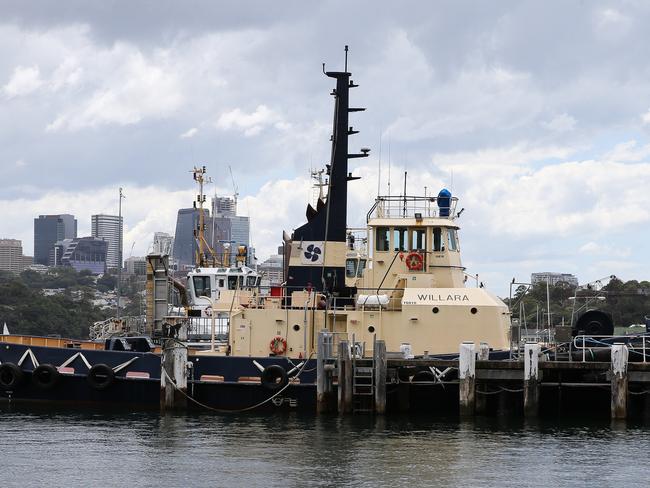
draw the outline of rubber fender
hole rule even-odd
[[[24,374],[20,367],[13,363],[6,362],[0,365],[0,388],[7,390],[13,390],[19,387],[23,383]]]
[[[58,382],[60,378],[60,374],[56,367],[50,364],[42,364],[36,367],[32,373],[32,382],[39,388],[45,390],[53,388]]]
[[[115,374],[111,367],[105,364],[96,364],[90,369],[86,378],[92,388],[98,390],[104,390],[110,387],[113,383],[115,378]]]
[[[262,386],[270,390],[277,390],[282,388],[288,384],[288,375],[285,369],[279,365],[269,365],[262,372],[260,378]]]
[[[612,335],[614,331],[614,325],[610,314],[607,313],[600,310],[589,310],[578,317],[574,329],[574,335]]]

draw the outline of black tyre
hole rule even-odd
[[[23,383],[24,374],[20,367],[15,364],[11,363],[4,363],[0,365],[0,388],[7,390],[13,390],[19,387]]]
[[[56,367],[50,364],[40,364],[32,373],[32,382],[39,388],[45,390],[52,389],[58,382],[60,378],[60,374]]]
[[[113,384],[115,377],[114,372],[111,367],[105,364],[95,364],[89,371],[86,379],[92,388],[98,390],[104,390],[108,388]]]
[[[261,375],[261,385],[270,390],[277,390],[282,388],[287,385],[288,381],[288,377],[287,373],[283,367],[278,365],[271,365],[266,367],[263,371]]]

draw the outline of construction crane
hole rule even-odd
[[[234,194],[235,211],[236,211],[238,198],[239,194],[238,192],[238,188],[235,182],[231,166],[229,164],[229,170],[231,178]]]

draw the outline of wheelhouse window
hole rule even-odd
[[[231,290],[236,290],[238,287],[238,282],[237,284],[238,278],[237,276],[228,276],[228,289]]]
[[[408,232],[406,228],[402,227],[397,227],[393,229],[393,243],[394,251],[406,251],[408,246],[407,238],[408,236]]]
[[[413,229],[411,232],[411,250],[426,251],[426,229]]]
[[[434,227],[432,230],[433,238],[433,251],[436,252],[444,251],[444,249],[442,241],[442,229],[438,227]]]
[[[194,292],[197,297],[203,296],[210,297],[210,276],[194,276],[193,278]]]
[[[225,288],[225,277],[221,276],[218,276],[217,279],[217,286],[220,290],[221,289]]]
[[[454,229],[448,229],[449,250],[453,251],[457,251],[458,249],[458,244],[456,230]]]
[[[357,273],[357,269],[358,261],[356,258],[350,258],[346,260],[346,276],[347,278],[351,278],[356,277]]]
[[[376,251],[389,251],[389,227],[378,227],[376,231]]]
[[[362,277],[363,275],[363,273],[366,267],[366,259],[360,259],[358,268],[357,269],[357,275],[358,277]]]
[[[250,276],[246,278],[247,282],[247,287],[251,287],[251,288],[256,286],[256,277],[254,276]]]

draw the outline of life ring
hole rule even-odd
[[[275,336],[270,343],[270,348],[271,352],[275,355],[282,355],[286,351],[287,347],[287,340],[280,336]]]
[[[0,365],[0,388],[7,390],[11,390],[15,389],[20,386],[23,380],[24,374],[20,367],[15,364],[7,362]]]
[[[211,318],[213,313],[213,310],[211,306],[209,306],[204,309],[204,311],[205,315],[209,318]]]
[[[113,384],[115,378],[115,374],[112,368],[105,364],[96,364],[90,369],[86,378],[87,381],[93,389],[100,390],[105,390]]]
[[[288,374],[282,366],[278,365],[269,365],[262,372],[260,378],[262,386],[270,390],[279,390],[288,384]]]
[[[406,260],[406,265],[408,269],[414,271],[418,271],[423,269],[423,258],[421,254],[416,252],[412,252],[407,255]]]
[[[53,388],[58,382],[60,378],[60,374],[56,367],[50,364],[41,364],[32,371],[32,382],[39,388],[45,390]]]

